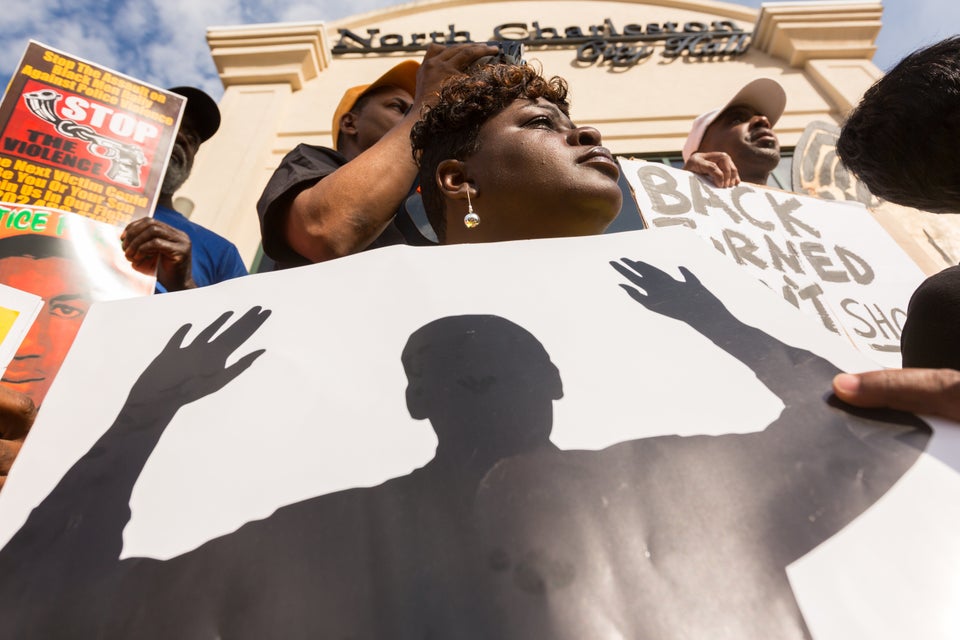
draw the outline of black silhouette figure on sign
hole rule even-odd
[[[554,401],[563,396],[560,373],[539,341],[522,327],[495,315],[446,316],[413,332],[401,356],[408,379],[406,402],[413,418],[429,419],[439,439],[435,457],[423,468],[375,487],[345,490],[296,503],[173,559],[119,558],[131,487],[177,407],[220,389],[262,355],[255,351],[226,368],[225,362],[270,314],[255,307],[216,337],[228,314],[203,331],[190,346],[180,347],[188,328],[181,329],[138,380],[112,428],[66,475],[0,554],[0,638],[683,638],[687,637],[788,638],[809,636],[785,575],[785,567],[843,527],[886,492],[920,455],[930,431],[913,416],[891,412],[853,412],[821,397],[836,369],[814,354],[785,345],[738,320],[685,269],[683,282],[641,262],[611,263],[632,285],[622,285],[631,298],[650,310],[687,322],[747,366],[787,405],[780,417],[761,433],[712,437],[658,437],[626,441],[599,451],[562,451],[550,442]],[[642,421],[642,394],[638,393],[637,419]]]

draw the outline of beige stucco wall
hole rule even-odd
[[[761,75],[777,79],[788,92],[787,110],[776,128],[784,146],[792,146],[811,120],[838,121],[881,72],[870,62],[880,24],[880,2],[803,2],[767,4],[759,11],[738,5],[710,1],[656,0],[643,2],[599,0],[435,0],[404,5],[335,22],[264,25],[208,29],[208,43],[226,89],[222,101],[223,124],[219,133],[201,149],[192,177],[179,194],[196,203],[192,218],[236,242],[248,264],[254,258],[260,237],[254,205],[264,185],[284,154],[300,141],[329,146],[332,113],[345,88],[372,80],[402,59],[419,59],[423,53],[331,55],[330,50],[339,40],[337,29],[345,28],[364,36],[366,28],[380,29],[380,34],[399,33],[407,40],[412,32],[446,31],[451,23],[477,41],[490,38],[496,24],[539,22],[542,27],[589,27],[609,18],[620,31],[627,24],[732,21],[745,31],[754,31],[752,48],[743,56],[719,58],[663,58],[661,41],[654,54],[632,67],[577,63],[574,46],[558,49],[528,47],[526,56],[547,74],[564,76],[571,85],[572,116],[578,123],[595,125],[604,135],[605,144],[616,153],[679,152],[694,116],[724,103],[740,86]]]

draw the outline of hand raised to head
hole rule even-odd
[[[685,267],[678,267],[685,280],[677,280],[661,270],[647,263],[621,257],[621,262],[610,262],[611,266],[635,286],[620,284],[621,288],[635,300],[651,311],[689,323],[703,317],[709,317],[718,311],[726,311],[722,303],[709,290],[705,288],[696,276]]]
[[[470,43],[450,45],[445,46],[433,43],[428,47],[417,75],[417,87],[413,112],[419,116],[421,106],[435,104],[439,88],[443,81],[449,77],[465,71],[475,62],[485,56],[494,55],[498,51],[497,47],[483,43]]]
[[[229,366],[225,363],[243,343],[254,334],[272,312],[258,306],[252,308],[218,335],[214,336],[234,313],[229,310],[200,332],[189,345],[183,345],[184,339],[191,328],[191,324],[184,325],[177,330],[164,348],[150,364],[137,381],[131,391],[129,402],[149,403],[158,402],[168,403],[178,407],[218,391],[248,368],[265,350],[261,349],[247,354]]]

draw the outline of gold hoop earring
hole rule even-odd
[[[476,227],[480,224],[480,219],[479,215],[475,213],[471,203],[469,186],[466,195],[467,193],[468,207],[468,211],[463,220],[465,227],[469,229],[472,229]]]

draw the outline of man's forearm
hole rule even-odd
[[[409,133],[413,122],[409,116],[377,143],[358,156],[294,198],[283,225],[287,242],[294,251],[315,263],[355,253],[366,248],[379,236],[391,221],[417,175],[417,169],[411,155]]]

